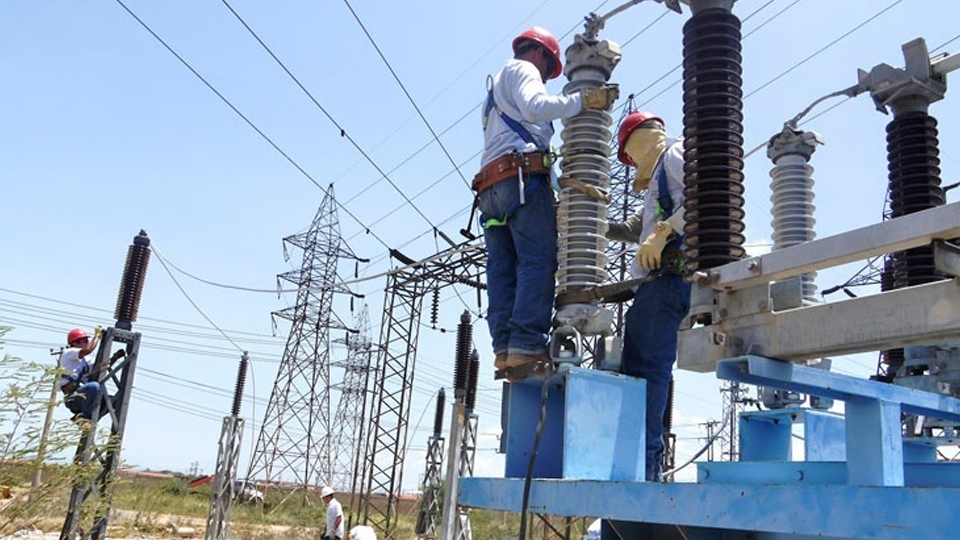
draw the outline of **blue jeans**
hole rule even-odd
[[[673,364],[676,359],[679,326],[690,309],[690,285],[679,275],[665,273],[639,286],[633,303],[627,311],[621,372],[628,375],[643,378],[647,381],[646,418],[646,451],[645,456],[647,481],[660,481],[662,476],[662,458],[664,450],[663,433],[663,419],[667,403]]]
[[[519,204],[519,182],[517,177],[502,181],[485,190],[479,197],[478,206],[484,220],[493,219],[502,220],[506,215],[506,225],[486,227],[484,233],[488,256],[487,264],[488,306],[487,320],[492,338],[493,349],[496,353],[505,352],[520,354],[542,354],[546,352],[547,336],[550,330],[555,288],[555,274],[557,267],[557,233],[554,197],[546,175],[525,177],[527,187],[524,205]]]
[[[85,383],[78,387],[75,391],[65,398],[64,403],[70,411],[86,419],[92,419],[93,411],[100,401],[103,393],[100,384],[94,381]],[[105,407],[101,407],[100,414],[104,415]]]

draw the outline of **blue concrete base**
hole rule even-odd
[[[696,539],[763,538],[846,538],[889,540],[951,540],[957,537],[958,525],[956,510],[960,505],[960,488],[896,487],[785,484],[781,485],[715,484],[583,481],[564,480],[533,480],[529,506],[531,512],[562,516],[591,516],[628,521],[725,531],[723,536],[689,536]],[[463,478],[460,482],[459,505],[516,512],[521,511],[523,479]],[[763,536],[729,536],[737,532],[754,531],[768,533]]]
[[[741,461],[790,461],[794,459],[793,452],[794,441],[793,430],[794,425],[802,425],[804,461],[846,461],[844,419],[843,415],[826,411],[796,408],[787,408],[774,410],[745,412],[740,415],[739,424],[739,448]]]
[[[686,540],[805,540],[818,539],[927,540],[954,539],[960,535],[960,464],[935,462],[936,441],[902,438],[901,416],[904,412],[960,422],[960,400],[755,356],[722,361],[716,368],[720,378],[828,397],[846,402],[843,418],[828,412],[787,410],[746,414],[741,425],[741,450],[747,462],[699,464],[699,483],[658,483],[642,482],[645,382],[607,373],[572,368],[552,390],[547,417],[551,443],[543,465],[556,480],[537,474],[531,484],[529,512],[561,516],[596,516],[630,529],[624,540],[679,540],[676,531]],[[539,409],[540,384],[532,383],[511,388],[508,460],[514,476],[523,477]],[[460,505],[518,512],[521,508],[524,479],[462,478],[458,500]],[[803,420],[806,461],[792,461],[791,426]]]
[[[534,469],[534,478],[553,478],[638,481],[644,478],[645,430],[643,421],[646,401],[644,380],[608,372],[571,367],[552,380],[548,390],[546,420]],[[540,412],[543,380],[529,380],[522,383],[508,385],[505,477],[522,478],[526,476]]]
[[[847,462],[814,462],[793,461],[789,462],[707,462],[697,463],[698,483],[755,484],[771,484],[842,485],[848,482]],[[904,465],[904,482],[906,487],[943,487],[960,488],[960,462],[908,463]]]

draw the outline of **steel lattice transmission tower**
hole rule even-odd
[[[289,260],[288,245],[302,250],[301,268],[278,275],[278,282],[285,281],[297,286],[296,304],[272,314],[291,321],[291,328],[250,466],[248,478],[272,482],[281,480],[305,489],[311,485],[328,484],[333,475],[334,465],[331,451],[330,422],[330,330],[347,329],[333,311],[334,294],[352,294],[345,286],[339,285],[338,264],[341,259],[348,258],[363,261],[354,255],[341,238],[333,188],[330,184],[308,231],[283,238],[284,257]]]
[[[370,412],[370,429],[364,447],[361,475],[361,489],[356,490],[348,508],[356,512],[347,522],[351,525],[359,523],[372,526],[382,540],[395,540],[399,500],[414,372],[424,296],[436,289],[461,284],[476,289],[479,296],[486,287],[482,280],[485,268],[486,251],[483,244],[457,246],[416,263],[395,251],[390,253],[409,265],[390,274],[387,281],[372,395],[373,401]]]
[[[747,396],[748,389],[735,381],[726,381],[720,389],[722,400],[722,408],[724,417],[722,431],[718,436],[721,450],[721,461],[739,461],[738,427],[740,414],[744,412],[746,405],[752,401]]]
[[[355,321],[356,334],[348,332],[343,340],[334,341],[343,344],[347,347],[347,356],[344,361],[334,362],[333,366],[343,369],[342,383],[332,385],[334,390],[340,390],[340,396],[333,422],[331,451],[333,455],[334,465],[330,484],[340,492],[350,492],[359,487],[356,478],[358,453],[365,434],[364,425],[367,402],[367,390],[374,348],[372,341],[368,306],[364,304],[357,315]]]

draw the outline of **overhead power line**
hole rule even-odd
[[[447,250],[396,268],[373,275],[322,285],[316,289],[348,287],[348,286],[385,277],[425,265],[434,260],[448,256],[453,253],[468,251],[478,248],[476,244],[463,243],[451,250]],[[159,252],[155,252],[156,257],[176,271],[193,279],[216,287],[249,292],[277,294],[288,293],[296,293],[300,289],[265,289],[237,286],[220,283],[199,277],[183,270],[163,257]],[[432,228],[426,232],[432,232]]]
[[[662,15],[658,17],[651,23],[629,38],[622,47],[624,47],[628,44],[647,31],[656,23],[663,19],[670,12],[666,11]],[[630,96],[642,94],[673,73],[681,67],[680,63],[672,69],[635,94]],[[748,35],[752,34],[773,20],[780,16],[783,12],[797,4],[800,0],[794,0],[791,4],[781,10],[766,21],[762,23],[752,30]],[[768,0],[766,3],[743,18],[743,21],[747,21],[761,11],[777,0]],[[450,221],[466,214],[470,209],[472,205],[468,205],[449,217],[446,221]],[[469,114],[477,109],[481,105],[479,104],[458,119],[446,129],[451,129],[465,119]],[[560,37],[563,39],[576,30],[582,24],[578,23],[572,27],[564,34]],[[375,257],[371,260],[371,266],[385,259],[389,255],[384,255]],[[681,81],[677,81],[652,98],[647,103],[666,92],[667,90]],[[432,231],[428,230],[414,237],[414,240],[421,238]],[[596,11],[608,2],[604,1],[593,10]],[[454,171],[450,171],[440,178],[443,179]],[[412,242],[408,242],[397,247],[399,249]],[[416,153],[418,153],[431,143],[429,142]],[[622,109],[623,105],[614,110]],[[440,223],[442,226],[445,222]],[[475,156],[479,155],[479,151]],[[469,162],[473,157],[465,163]]]
[[[106,313],[113,314],[113,310],[80,304],[24,292],[2,287],[0,287],[0,292],[4,292],[16,295],[73,307]],[[138,316],[139,320],[144,321],[152,321],[160,323],[190,328],[196,328],[209,330],[208,327],[177,321],[146,316]],[[233,330],[226,330],[227,332],[240,336],[251,336],[267,338],[275,338],[275,336],[245,331]],[[145,324],[140,327],[147,328]],[[165,328],[164,331],[170,331]],[[159,327],[151,327],[156,329]]]
[[[213,321],[200,307],[185,290],[168,267],[160,254],[161,253],[154,240],[153,246],[153,250],[165,271],[185,298],[203,318],[237,349],[241,353],[247,352],[241,347]]]
[[[426,222],[439,232],[437,228],[432,222],[407,196],[404,192],[356,141],[351,137],[343,126],[338,122],[332,116],[306,88],[284,63],[235,10],[226,0],[220,0],[261,46],[277,63],[297,85],[334,125],[340,131],[340,136],[347,139],[355,148],[377,171]],[[450,159],[452,160],[431,127],[430,129],[438,143]],[[368,227],[361,224],[369,234],[373,234]],[[342,204],[336,203],[339,207],[343,208]],[[384,247],[390,248],[384,243]],[[450,240],[451,245],[455,244]]]
[[[269,144],[310,181],[323,192],[327,194],[327,190],[288,154],[283,150],[207,80],[188,62],[154,31],[127,6],[120,0],[115,0],[121,7],[172,54],[205,85]],[[370,230],[360,219],[341,204],[337,203],[339,208],[343,211],[387,249],[391,249],[381,238]],[[346,131],[341,129],[341,135],[346,137]],[[351,138],[347,137],[352,142]]]
[[[466,186],[470,188],[470,184],[449,152],[442,142],[430,123],[427,119],[386,57],[348,0],[343,0],[345,4],[364,33],[411,104],[451,164],[452,164]]]
[[[832,41],[814,52],[781,73],[744,96],[744,100],[762,90],[771,84],[825,51],[871,22],[904,0],[896,0],[890,4]]]

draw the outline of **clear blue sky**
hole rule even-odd
[[[443,248],[430,231],[435,224],[452,237],[466,224],[471,195],[463,183],[475,174],[482,141],[477,106],[484,96],[484,77],[499,70],[515,34],[536,23],[554,31],[566,48],[589,10],[605,13],[622,2],[584,3],[570,0],[412,3],[357,1],[350,4],[460,169],[455,171],[345,3],[231,1],[231,5],[311,93],[322,111],[259,45],[222,1],[123,2],[290,158],[281,155],[115,1],[86,2],[4,0],[0,6],[0,322],[13,327],[3,352],[44,362],[71,326],[110,325],[127,245],[142,227],[169,261],[192,274],[214,282],[258,289],[274,288],[276,275],[299,265],[284,261],[281,238],[307,228],[322,198],[321,187],[333,183],[337,197],[357,220],[340,211],[341,231],[356,254],[373,260],[360,273],[373,276],[390,268],[384,243],[418,259]],[[923,36],[932,51],[956,52],[960,6],[952,0],[739,0],[733,10],[743,21],[745,148],[751,150],[779,131],[783,123],[821,95],[855,84],[857,68],[902,64],[901,44]],[[194,461],[207,473],[214,469],[220,420],[228,411],[240,353],[208,325],[154,258],[148,274],[137,326],[144,338],[123,456],[133,466],[186,471]],[[885,124],[891,119],[875,111],[868,96],[844,102],[803,127],[821,132],[828,143],[814,154],[818,234],[822,237],[879,221],[886,189]],[[664,6],[648,1],[613,18],[600,36],[623,44],[623,60],[614,75],[624,98],[635,93],[638,106],[660,114],[675,135],[682,129],[680,78],[682,25],[690,16],[667,13]],[[194,303],[254,357],[243,413],[250,425],[260,423],[288,330],[282,321],[272,338],[270,312],[288,306],[294,297],[216,288],[175,273]],[[411,441],[403,487],[413,487],[421,470],[436,388],[452,385],[453,334],[423,328],[411,414]],[[699,446],[697,423],[718,416],[719,400],[713,375],[679,374],[677,391],[681,462]],[[478,475],[497,475],[502,467],[494,452],[500,386],[493,381],[488,337],[481,321],[474,334],[482,356]],[[747,160],[746,203],[748,244],[770,243],[769,162],[761,150]],[[957,182],[960,101],[949,94],[930,110],[939,120],[943,183]],[[385,280],[378,278],[354,287],[367,296],[377,338]],[[453,329],[465,305],[449,289],[442,297],[439,326]],[[837,371],[866,375],[874,368],[872,355],[835,361]],[[821,289],[839,283],[855,269],[820,274]],[[341,127],[396,185],[395,189],[340,131]],[[257,432],[245,434],[244,464]],[[345,301],[335,310],[350,321]],[[559,93],[563,83],[554,80],[547,88]],[[405,203],[399,189],[414,201],[416,209]],[[819,106],[816,114],[843,100]],[[473,294],[463,296],[474,309]]]

